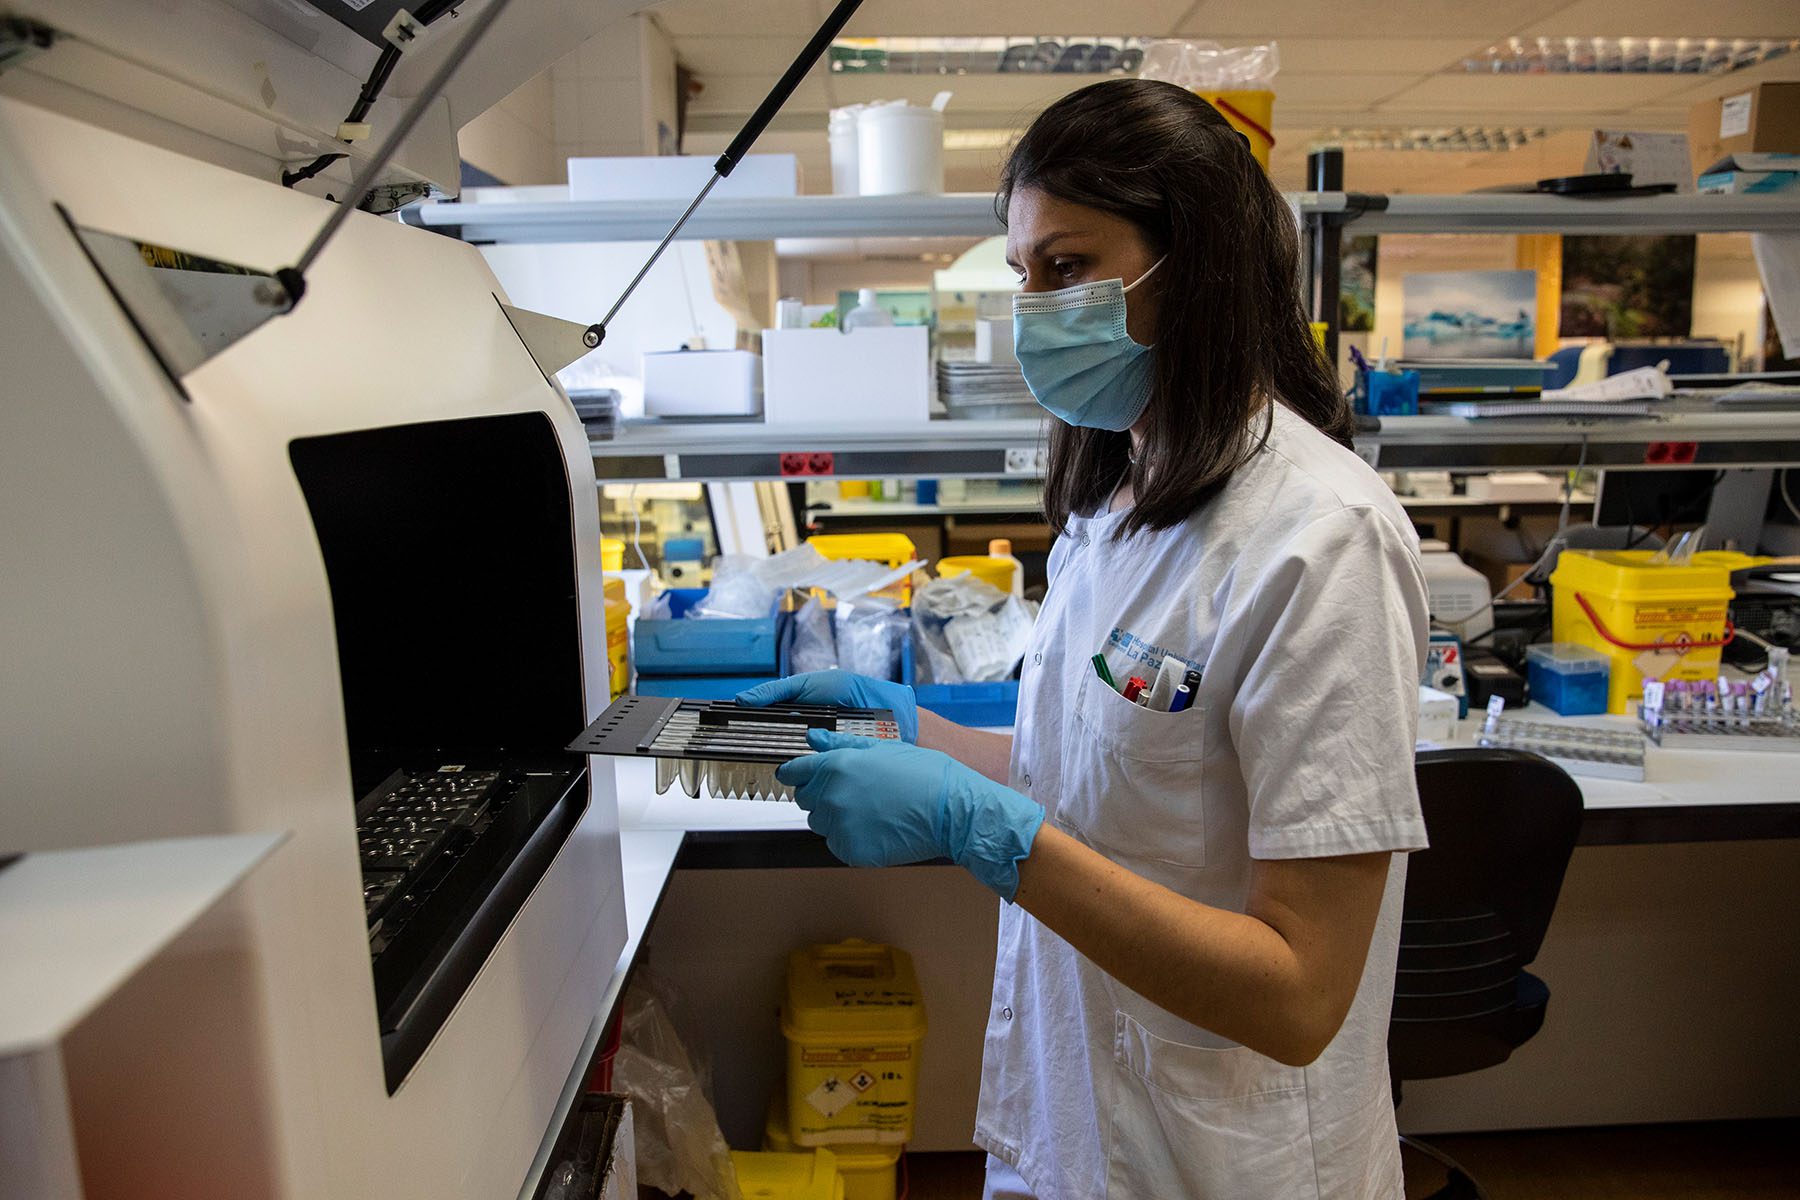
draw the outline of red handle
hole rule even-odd
[[[1263,125],[1247,115],[1223,98],[1215,97],[1210,101],[1216,108],[1255,131],[1272,147],[1277,143],[1272,132]]]
[[[1608,630],[1586,597],[1576,591],[1575,599],[1602,638],[1609,643],[1620,648],[1638,651],[1678,650],[1684,653],[1689,650],[1724,647],[1735,638],[1735,629],[1728,617],[1724,636],[1716,639],[1684,640],[1673,642],[1636,643],[1623,640]],[[1681,638],[1686,639],[1686,635],[1682,633]]]

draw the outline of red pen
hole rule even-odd
[[[1139,694],[1147,685],[1147,681],[1141,677],[1133,676],[1128,679],[1127,684],[1122,693],[1124,699],[1135,703]]]

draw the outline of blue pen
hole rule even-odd
[[[1185,683],[1176,687],[1173,699],[1168,710],[1171,713],[1178,713],[1186,710],[1192,700],[1192,691]]]

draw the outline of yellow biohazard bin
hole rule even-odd
[[[604,609],[611,699],[618,699],[629,686],[629,630],[628,625],[631,609],[623,580],[615,577],[605,577],[603,584]]]
[[[1588,646],[1610,657],[1609,712],[1626,714],[1642,696],[1644,680],[1706,680],[1718,676],[1723,646],[1730,638],[1727,610],[1734,593],[1729,581],[1730,573],[1762,561],[1733,551],[1698,551],[1687,564],[1657,563],[1652,551],[1564,551],[1550,579],[1553,590],[1553,641]]]
[[[834,1144],[831,1149],[844,1184],[844,1200],[896,1200],[898,1193],[898,1164],[903,1148],[899,1145],[863,1144]],[[778,1091],[771,1099],[765,1123],[763,1147],[767,1151],[790,1152],[798,1150],[788,1126],[785,1091]]]
[[[1275,96],[1271,89],[1196,93],[1218,110],[1232,126],[1245,136],[1255,160],[1267,171],[1270,164],[1270,155],[1275,139],[1272,129],[1272,115]]]
[[[779,1153],[732,1151],[732,1158],[740,1190],[745,1200],[845,1200],[844,1184],[833,1151],[821,1148],[797,1153]]]
[[[902,1145],[912,1137],[918,1060],[926,1029],[925,1012],[910,955],[891,947],[853,939],[838,943],[807,947],[790,953],[781,1023],[787,1046],[787,1104],[791,1137],[801,1147],[848,1144]]]

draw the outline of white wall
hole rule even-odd
[[[462,129],[458,137],[460,157],[510,185],[559,183],[565,179],[564,161],[557,155],[553,141],[553,109],[551,77],[548,72],[535,76]]]

